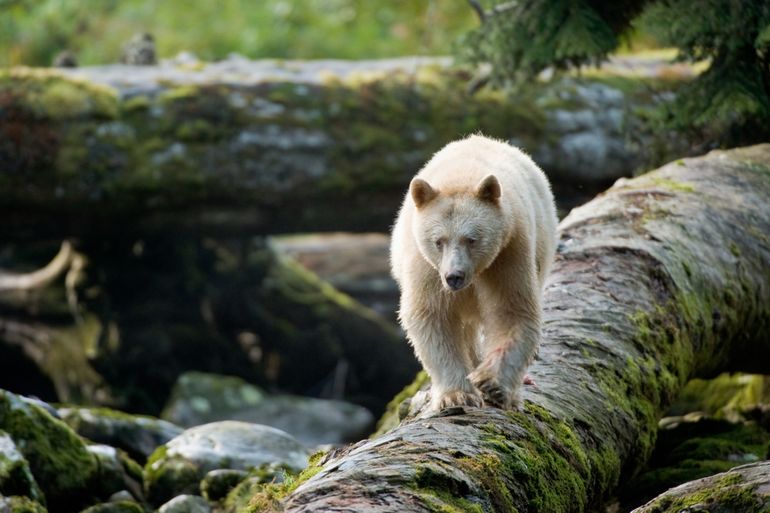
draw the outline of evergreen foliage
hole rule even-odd
[[[661,44],[677,47],[680,60],[694,62],[705,61],[708,69],[682,88],[667,113],[667,125],[680,129],[694,129],[719,134],[720,142],[729,144],[754,142],[770,136],[770,55],[770,3],[766,0],[621,0],[521,0],[482,4],[470,1],[482,18],[482,24],[467,35],[461,46],[461,55],[470,62],[492,64],[492,80],[498,84],[517,85],[532,79],[548,67],[560,69],[598,63],[619,46],[620,39],[632,29],[641,28],[655,36]]]

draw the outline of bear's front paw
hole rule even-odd
[[[476,371],[467,376],[471,382],[481,393],[484,405],[502,409],[507,409],[511,407],[513,402],[511,392],[503,386],[495,375],[485,370]]]
[[[457,389],[455,389],[442,393],[436,397],[433,402],[434,409],[438,411],[446,408],[462,406],[482,407],[482,398],[474,392],[469,392]]]

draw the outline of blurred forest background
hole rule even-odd
[[[477,131],[521,145],[543,167],[553,184],[561,216],[620,179],[709,150],[770,141],[770,2],[761,0],[657,1],[542,0],[527,2],[436,0],[217,0],[0,0],[0,388],[56,403],[73,429],[115,431],[113,411],[89,409],[96,406],[161,417],[176,424],[152,427],[158,439],[146,446],[124,446],[142,464],[156,447],[190,426],[231,418],[279,426],[308,447],[366,437],[395,394],[412,380],[419,367],[395,321],[398,292],[388,273],[388,231],[410,179],[431,154],[450,141]],[[648,468],[615,498],[630,509],[672,485],[763,458],[770,442],[770,379],[761,375],[724,375],[712,381],[693,380],[661,424],[658,447]],[[157,506],[181,490],[149,486],[146,499]],[[145,62],[123,62],[128,47],[138,42],[153,57]],[[140,478],[161,484],[167,478],[139,470]],[[297,62],[316,59],[347,59],[341,63]],[[397,415],[399,395],[390,405],[391,420]],[[127,415],[120,420],[136,428],[141,422]]]
[[[128,0],[72,1],[46,0],[4,0],[4,14],[0,23],[0,65],[47,66],[64,47],[74,51],[83,65],[115,62],[120,54],[121,46],[137,32],[149,32],[156,35],[159,55],[170,56],[187,50],[208,61],[226,58],[232,52],[252,58],[299,59],[334,58],[356,59],[393,57],[407,55],[449,55],[457,38],[477,24],[476,16],[466,3],[454,0],[373,2],[363,0],[269,1],[226,0],[215,2],[193,2]]]

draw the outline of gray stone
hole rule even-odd
[[[283,465],[294,471],[300,471],[306,467],[308,460],[308,450],[291,436],[281,430],[267,426],[238,421],[221,421],[190,428],[166,444],[166,458],[182,458],[195,464],[206,471],[223,468],[246,470],[272,464]]]
[[[189,429],[160,448],[151,457],[145,469],[145,480],[148,501],[155,504],[162,503],[179,494],[198,492],[199,483],[208,472],[218,469],[247,470],[265,468],[285,468],[294,472],[302,470],[308,463],[308,450],[289,435],[272,427],[236,421],[225,421],[207,424]]]
[[[94,442],[105,444],[125,450],[134,458],[143,462],[156,448],[182,433],[183,429],[167,421],[147,416],[131,415],[105,408],[64,407],[59,409],[59,413],[64,421],[80,435]]]
[[[193,495],[180,495],[163,504],[158,510],[158,513],[209,513],[212,509],[202,497]]]
[[[341,401],[326,400],[288,395],[270,395],[259,388],[238,378],[195,372],[189,372],[180,376],[172,392],[171,397],[162,415],[173,422],[185,426],[192,426],[220,420],[237,420],[271,426],[285,431],[307,446],[331,443],[335,444],[357,440],[366,435],[374,421],[372,414],[362,407]]]
[[[121,500],[119,501],[113,501],[96,504],[85,509],[80,513],[144,513],[144,510],[140,504],[132,500]]]
[[[87,445],[87,450],[97,458],[99,469],[98,482],[101,495],[106,496],[110,496],[121,491],[129,490],[133,498],[139,499],[143,499],[142,486],[142,479],[141,475],[137,475],[125,467],[128,465],[138,465],[135,463],[129,463],[125,454],[121,454],[116,448],[107,445],[99,444]]]

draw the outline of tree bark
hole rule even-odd
[[[495,409],[461,408],[427,418],[413,417],[387,433],[325,457],[292,487],[289,494],[270,486],[257,494],[250,505],[257,510],[302,512],[321,511],[416,512],[428,511],[547,512],[587,511],[599,506],[620,479],[632,476],[647,459],[654,445],[658,417],[688,379],[727,370],[766,371],[770,350],[770,218],[770,144],[678,161],[633,180],[621,180],[593,201],[572,211],[560,224],[560,241],[555,264],[545,289],[543,338],[539,356],[528,372],[538,385],[524,388],[522,409],[506,412]]]
[[[766,461],[736,467],[726,472],[696,480],[670,489],[646,504],[636,509],[631,513],[677,513],[685,511],[732,513],[761,513],[770,511],[770,462]]]
[[[641,79],[635,71],[643,67],[655,76],[659,61],[637,61],[633,77],[615,76],[621,64],[605,78],[562,77],[523,92],[515,99],[491,90],[467,96],[468,72],[448,67],[447,60],[410,58],[353,62],[331,61],[287,62],[235,60],[184,68],[173,64],[127,68],[119,65],[53,70],[17,68],[0,71],[0,200],[0,238],[16,239],[111,233],[122,228],[204,230],[207,234],[333,230],[386,230],[414,172],[447,142],[476,131],[515,142],[534,155],[559,189],[562,205],[575,205],[645,162],[685,151],[685,140],[641,128],[638,113],[659,107],[659,93],[675,90],[680,82]]]

